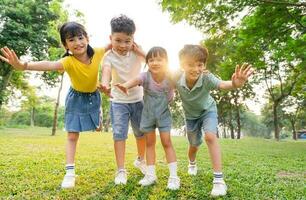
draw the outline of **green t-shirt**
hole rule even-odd
[[[204,111],[217,111],[216,102],[210,94],[210,90],[218,89],[221,80],[215,76],[211,73],[205,74],[201,74],[193,88],[189,89],[186,83],[185,73],[184,72],[176,83],[176,87],[180,95],[186,119],[197,119],[204,115]]]

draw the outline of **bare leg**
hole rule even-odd
[[[145,135],[146,137],[146,162],[148,166],[151,165],[155,165],[156,155],[155,149],[156,141],[156,136],[155,129],[154,131],[146,133]]]
[[[169,132],[161,132],[160,134],[161,142],[163,146],[165,152],[166,158],[168,163],[176,162],[176,156],[171,140],[170,136],[171,137]]]
[[[117,141],[114,141],[114,145],[116,161],[117,167],[118,169],[122,169],[124,168],[125,156],[125,140],[121,140]]]
[[[221,153],[220,148],[218,143],[218,139],[214,133],[206,133],[205,136],[205,140],[208,146],[208,148],[212,164],[212,165],[214,172],[221,172],[222,168],[221,165]]]
[[[136,137],[136,142],[137,146],[138,156],[141,160],[144,159],[146,146],[146,137],[144,136],[145,137],[137,138]]]
[[[190,161],[192,162],[195,161],[197,152],[199,148],[196,146],[189,146],[188,154],[189,160]]]
[[[79,138],[79,133],[77,132],[68,132],[67,136],[66,153],[66,164],[73,164],[75,160],[75,156],[77,143]]]

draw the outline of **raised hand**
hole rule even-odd
[[[111,88],[101,84],[97,87],[100,92],[102,92],[109,97],[112,98],[111,92]]]
[[[3,56],[0,55],[0,59],[6,62],[14,67],[15,69],[20,70],[26,70],[27,66],[27,64],[26,62],[24,63],[21,62],[15,52],[7,47],[2,47],[1,50]]]
[[[145,52],[139,47],[137,43],[133,42],[132,49],[136,54],[144,58],[145,58]]]
[[[118,83],[114,85],[124,93],[127,95],[128,95],[128,89],[124,86],[123,85],[123,84]]]
[[[253,74],[254,70],[250,64],[244,63],[242,66],[238,65],[236,67],[235,72],[232,76],[231,81],[232,79],[232,84],[235,88],[239,88],[243,86],[250,76]]]

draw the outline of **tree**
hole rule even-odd
[[[35,119],[34,121],[35,116],[35,112],[36,108],[39,104],[39,99],[36,94],[36,90],[35,87],[29,86],[28,85],[26,90],[23,90],[23,95],[26,99],[22,101],[22,106],[24,110],[28,110],[28,111],[30,114],[30,126],[33,127],[35,126]]]
[[[297,97],[289,96],[282,102],[282,109],[284,113],[284,114],[290,122],[292,130],[292,136],[294,140],[297,140],[297,136],[296,125],[299,114],[302,107],[304,106],[305,100],[302,99],[302,95],[297,95]]]
[[[50,23],[58,18],[58,15],[50,10],[51,0],[39,0],[35,1],[29,0],[0,0],[0,47],[7,46],[15,50],[17,55],[29,55],[34,60],[40,60],[45,58],[49,47],[54,40],[48,33]],[[1,61],[0,66],[0,109],[15,89],[20,89],[25,82],[26,73],[22,73],[18,71],[12,70],[12,68]]]
[[[171,17],[174,22],[185,20],[190,24],[203,31],[209,37],[216,37],[224,35],[230,30],[235,32],[235,50],[234,54],[247,61],[251,61],[257,69],[259,80],[272,83],[268,89],[274,100],[274,119],[275,139],[279,140],[279,134],[277,110],[280,102],[294,90],[296,86],[306,84],[302,81],[305,77],[306,39],[305,31],[306,23],[305,11],[306,7],[306,2],[296,0],[288,1],[257,0],[219,1],[207,1],[203,0],[195,1],[191,1],[164,0],[160,2],[164,11],[168,11]],[[271,90],[275,85],[275,80],[278,80],[277,85],[283,85],[277,94]]]

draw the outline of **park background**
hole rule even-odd
[[[229,193],[224,199],[305,199],[306,147],[304,137],[306,129],[306,69],[305,61],[306,55],[306,3],[301,0],[273,1],[265,0],[225,1],[179,1],[175,0],[151,1],[119,1],[105,2],[90,0],[86,1],[36,0],[0,0],[0,47],[7,46],[14,49],[23,60],[58,60],[63,53],[56,27],[66,21],[75,20],[85,25],[90,36],[90,45],[95,46],[104,46],[109,40],[109,22],[112,17],[121,14],[126,14],[135,21],[137,28],[135,39],[146,51],[153,46],[159,45],[165,47],[169,53],[171,67],[178,68],[177,53],[184,44],[190,43],[206,45],[210,53],[208,66],[209,70],[224,80],[230,79],[236,65],[245,62],[251,63],[257,71],[242,89],[230,91],[212,91],[218,106],[219,124],[218,131],[223,155],[224,171],[229,187]],[[77,173],[81,173],[75,190],[63,191],[58,188],[64,171],[64,158],[65,134],[63,130],[64,108],[63,103],[70,80],[56,72],[43,73],[14,71],[9,65],[0,62],[0,187],[0,198],[35,199],[47,198],[72,199],[203,199],[209,198],[211,169],[206,147],[203,145],[199,161],[201,168],[199,176],[194,179],[186,175],[187,157],[187,141],[184,135],[184,120],[180,102],[177,96],[171,105],[173,120],[173,139],[179,162],[179,171],[183,183],[180,192],[165,191],[164,183],[167,171],[161,146],[158,144],[158,169],[161,175],[160,182],[152,188],[138,188],[137,183],[141,176],[128,163],[131,179],[127,187],[116,188],[112,182],[115,169],[109,115],[109,100],[103,95],[103,132],[82,135],[77,156]],[[130,137],[126,161],[132,162],[135,150],[134,139]]]

